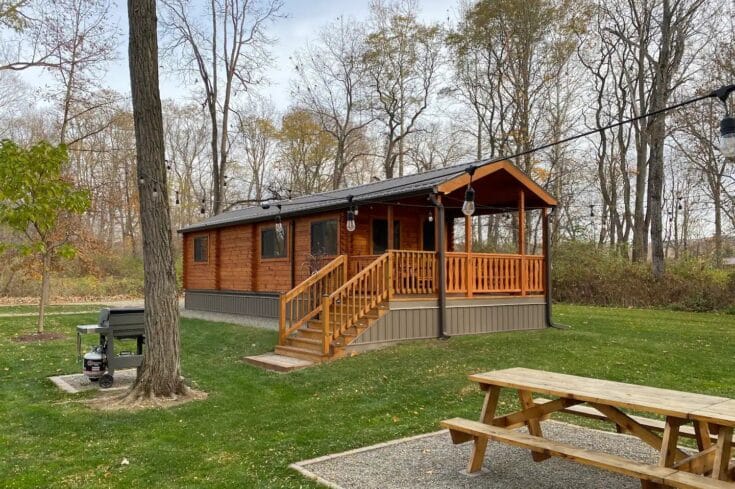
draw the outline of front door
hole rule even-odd
[[[422,239],[423,245],[422,249],[425,251],[435,251],[435,226],[433,222],[427,220],[423,222],[423,226]]]
[[[386,219],[374,219],[372,222],[372,254],[377,255],[383,254],[388,248],[388,224]],[[394,219],[394,232],[393,249],[400,249],[400,221]]]

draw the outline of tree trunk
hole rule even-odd
[[[39,312],[37,324],[37,333],[43,333],[44,331],[45,309],[49,299],[50,285],[51,254],[48,250],[42,257],[42,277],[39,306]]]
[[[176,280],[171,242],[171,227],[164,152],[164,143],[158,71],[156,0],[128,0],[129,36],[129,57],[136,142],[136,155],[139,181],[140,213],[143,246],[146,350],[138,376],[126,398],[132,400],[151,398],[168,398],[188,393],[180,373],[180,340]],[[154,198],[153,187],[159,192]]]

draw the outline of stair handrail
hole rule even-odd
[[[322,296],[326,293],[330,293],[344,284],[347,279],[347,255],[339,255],[323,267],[292,289],[280,296],[279,303],[279,344],[283,345],[289,335],[312,319],[319,315],[322,309]],[[301,298],[301,305],[296,301]],[[287,311],[291,313],[287,319]]]
[[[387,252],[377,258],[362,270],[329,295],[324,295],[321,308],[321,314],[323,333],[323,353],[328,355],[332,340],[337,338],[358,321],[363,318],[372,310],[391,297],[393,284],[392,271],[393,253]],[[344,302],[347,297],[357,298],[358,285],[365,295],[359,296],[359,301]]]

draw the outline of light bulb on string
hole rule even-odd
[[[475,192],[471,185],[473,175],[475,170],[475,166],[471,166],[465,171],[469,174],[470,178],[465,194],[464,202],[462,208],[462,213],[466,216],[472,216],[474,213],[476,208],[475,205]]]
[[[354,232],[356,228],[355,218],[355,214],[353,209],[349,209],[347,212],[347,216],[346,227],[349,233],[350,232]]]
[[[153,198],[157,198],[158,196],[158,191],[156,185],[154,185],[153,188],[152,194]]]
[[[434,220],[433,212],[430,210],[428,214],[428,222],[433,222]]]

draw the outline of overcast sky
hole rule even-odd
[[[341,15],[358,19],[367,19],[369,8],[369,0],[338,1],[332,0],[285,0],[283,12],[288,18],[278,20],[268,32],[277,39],[276,45],[272,48],[273,64],[267,73],[268,83],[259,88],[259,92],[271,98],[278,109],[285,109],[289,102],[289,81],[291,74],[291,68],[288,58],[309,40],[314,38],[321,27]],[[129,93],[129,79],[127,55],[127,24],[126,3],[120,3],[114,7],[113,20],[117,22],[122,33],[118,59],[111,64],[105,85],[120,92]],[[457,9],[455,1],[439,0],[418,0],[421,18],[426,21],[443,22]],[[163,75],[161,82],[161,98],[181,98],[186,96],[186,88],[178,78]]]

